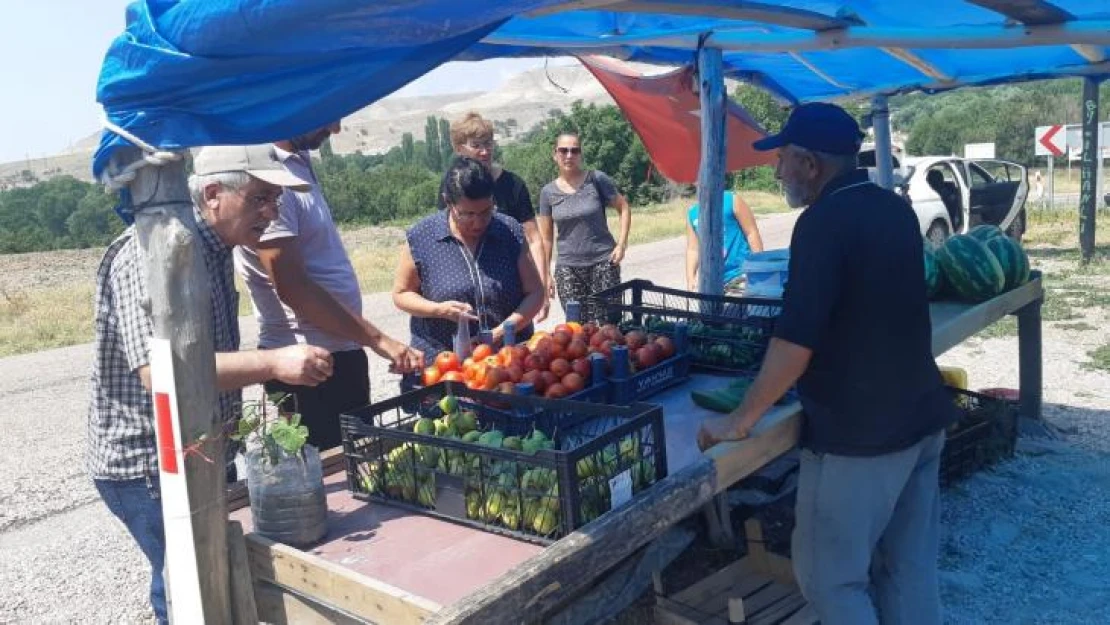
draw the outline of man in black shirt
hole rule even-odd
[[[792,548],[795,573],[803,593],[825,625],[884,623],[940,624],[941,620],[937,573],[939,502],[938,468],[945,427],[958,417],[931,352],[931,326],[924,278],[922,240],[913,211],[900,196],[869,182],[867,172],[856,167],[861,135],[856,121],[838,106],[814,102],[796,107],[780,134],[755,142],[756,149],[780,149],[776,172],[791,207],[809,206],[795,224],[783,309],[759,375],[735,414],[703,422],[698,444],[704,449],[719,441],[746,438],[765,411],[796,382],[803,409],[801,440],[802,451]]]
[[[495,145],[493,136],[494,126],[475,112],[469,112],[461,119],[453,122],[450,127],[451,141],[456,154],[477,160],[490,170],[494,178],[494,189],[493,196],[496,210],[515,219],[522,226],[529,250],[539,272],[545,293],[550,294],[552,282],[545,262],[544,245],[537,226],[534,207],[525,182],[517,175],[492,162]],[[547,318],[551,298],[546,296],[543,307],[533,320],[536,324]],[[441,184],[437,205],[440,210],[445,209],[445,180]]]

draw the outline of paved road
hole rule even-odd
[[[146,573],[137,549],[101,504],[83,470],[88,373],[92,355],[91,345],[86,344],[0,359],[0,427],[0,474],[6,479],[0,480],[0,588],[0,622],[54,622],[63,621],[132,622],[142,618],[145,596],[134,591],[143,586]],[[662,286],[684,286],[684,240],[675,238],[631,248],[624,263],[623,278],[647,278]],[[366,295],[363,309],[386,333],[407,340],[407,317],[395,309],[387,293]],[[795,213],[762,217],[759,224],[767,248],[787,247]],[[254,345],[258,331],[252,318],[241,319],[243,345]],[[381,384],[374,390],[375,399],[392,394],[396,386]],[[386,375],[383,361],[372,358],[375,380]],[[562,321],[559,310],[544,326]]]

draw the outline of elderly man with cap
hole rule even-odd
[[[308,442],[321,449],[337,448],[342,442],[339,414],[370,404],[369,360],[364,346],[389,362],[390,370],[402,374],[422,370],[424,355],[384,333],[363,315],[360,285],[312,165],[310,151],[319,149],[330,136],[340,131],[338,122],[274,144],[275,151],[286,170],[312,182],[309,188],[285,193],[279,213],[257,243],[236,249],[237,268],[249,291],[259,323],[259,348],[266,349],[297,344],[315,345],[328,350],[334,358],[334,377],[316,388],[274,380],[266,381],[266,390],[285,412],[298,412],[309,429]]]
[[[903,198],[870,182],[866,171],[856,167],[862,135],[855,120],[841,108],[823,102],[797,106],[780,133],[754,143],[757,150],[779,149],[776,173],[791,207],[807,207],[795,224],[782,312],[760,372],[735,415],[704,421],[698,436],[700,447],[747,437],[766,410],[796,382],[802,406],[801,459],[792,550],[795,573],[803,593],[825,625],[884,623],[940,624],[941,620],[938,584],[939,504],[938,468],[946,427],[958,417],[931,352],[931,329],[923,267],[923,242],[914,213]]]
[[[152,566],[150,601],[159,624],[167,621],[163,568],[165,547],[150,382],[150,341],[153,327],[146,289],[145,268],[134,227],[129,227],[108,247],[97,271],[95,305],[95,352],[88,419],[87,470],[107,508],[123,522]],[[189,180],[200,251],[211,283],[211,306],[220,420],[231,423],[239,418],[242,387],[276,378],[294,384],[317,385],[331,376],[332,360],[328,351],[303,344],[269,351],[239,352],[238,298],[233,279],[232,247],[256,244],[275,214],[284,189],[305,189],[309,183],[285,170],[270,146],[244,147],[204,147],[194,157],[194,173]]]

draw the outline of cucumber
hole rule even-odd
[[[695,404],[703,408],[717,412],[725,413],[729,413],[736,409],[742,401],[744,396],[744,391],[733,391],[727,388],[722,388],[709,391],[691,391],[691,397]]]

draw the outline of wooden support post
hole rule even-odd
[[[724,291],[723,274],[723,200],[726,146],[725,106],[726,98],[723,75],[721,49],[703,47],[698,50],[698,70],[701,122],[701,160],[698,184],[699,292],[709,294],[722,295]]]
[[[1083,100],[1081,112],[1083,149],[1081,158],[1080,207],[1080,218],[1079,239],[1082,262],[1086,263],[1091,260],[1095,247],[1095,226],[1097,201],[1096,192],[1098,171],[1101,160],[1099,156],[1099,77],[1085,77],[1083,85]]]
[[[218,420],[210,283],[202,253],[182,160],[160,166],[141,167],[129,188],[133,204],[140,207],[135,216],[136,235],[142,254],[153,322],[150,360],[159,452],[160,483],[167,545],[166,552],[167,590],[172,621],[180,623],[227,623],[231,618],[229,587],[224,452],[226,446]],[[113,157],[125,165],[143,157],[138,148],[119,149]],[[183,447],[207,436],[201,455],[183,453]]]
[[[1041,312],[1043,296],[1020,308],[1016,314],[1018,321],[1019,363],[1019,416],[1039,421],[1042,417],[1043,380],[1042,375],[1043,362],[1042,349],[1042,325]]]
[[[231,586],[232,620],[233,625],[257,625],[259,621],[254,585],[242,527],[239,521],[230,521],[228,525],[228,549],[230,582]]]
[[[893,189],[893,176],[892,143],[889,112],[886,95],[877,95],[872,98],[872,126],[874,130],[877,185],[887,189]]]

